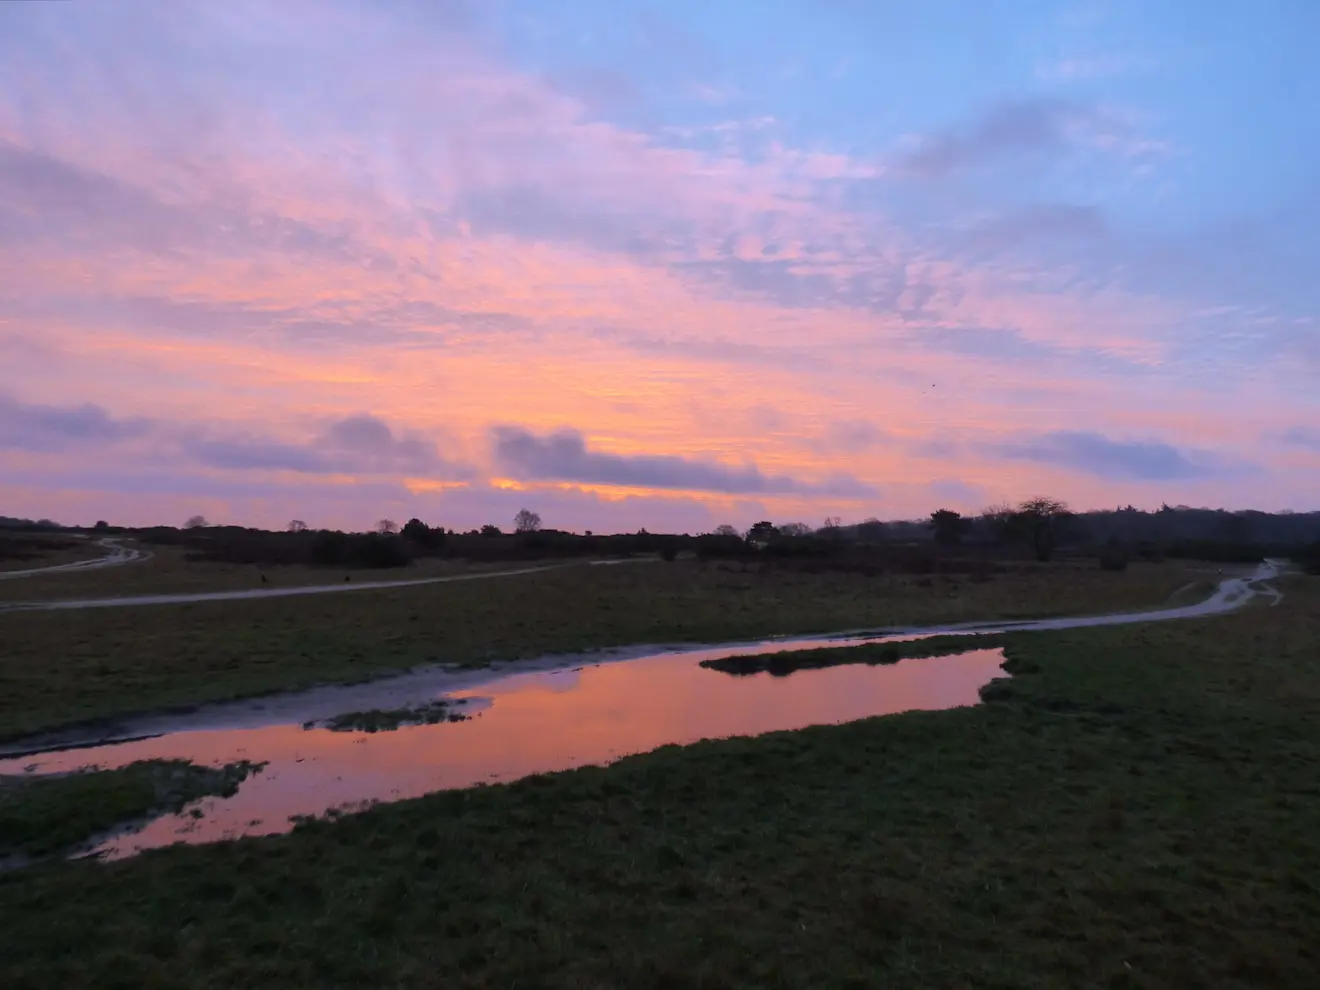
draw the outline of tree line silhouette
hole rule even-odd
[[[1289,556],[1307,569],[1320,573],[1320,513],[1235,512],[1167,505],[1152,513],[1129,507],[1076,513],[1060,500],[1039,496],[1014,505],[993,505],[972,516],[942,507],[925,519],[882,521],[872,518],[846,526],[835,516],[814,528],[798,521],[777,524],[763,519],[743,531],[724,524],[705,534],[577,534],[544,527],[540,515],[529,509],[519,510],[508,532],[493,523],[462,532],[413,518],[401,525],[384,518],[364,533],[317,529],[296,518],[282,531],[212,525],[200,514],[189,518],[182,527],[156,527],[128,530],[99,521],[90,533],[128,533],[148,542],[182,546],[188,559],[274,566],[298,564],[331,568],[397,568],[420,558],[441,557],[486,561],[655,554],[671,561],[683,553],[705,559],[758,560],[787,567],[911,571],[986,570],[992,562],[1047,562],[1061,555],[1094,557],[1106,569],[1121,570],[1133,561],[1183,558],[1225,563],[1250,563],[1268,556]],[[49,520],[0,519],[0,530],[11,534],[70,531]]]

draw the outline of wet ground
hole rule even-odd
[[[601,763],[671,744],[828,724],[916,709],[942,709],[977,703],[980,688],[1001,674],[1002,651],[987,648],[952,656],[905,660],[891,666],[850,665],[799,671],[782,678],[763,673],[737,678],[699,665],[721,657],[911,640],[937,634],[1048,630],[1191,618],[1231,611],[1263,592],[1278,601],[1279,592],[1264,583],[1278,574],[1278,564],[1268,561],[1247,577],[1225,579],[1208,600],[1187,606],[1137,613],[855,633],[672,650],[646,646],[528,664],[458,672],[437,666],[360,685],[331,686],[263,699],[208,706],[186,714],[146,716],[115,727],[54,734],[0,748],[0,774],[58,773],[90,766],[113,768],[148,759],[183,759],[214,767],[244,760],[267,765],[228,799],[205,799],[182,813],[155,820],[140,830],[106,839],[95,851],[113,858],[180,841],[195,842],[289,831],[295,818],[574,767]],[[463,717],[375,732],[333,731],[326,724],[337,716],[423,707],[439,711],[441,701]]]
[[[852,665],[797,672],[787,677],[736,677],[700,667],[701,661],[733,652],[840,645],[838,640],[815,639],[667,653],[529,673],[448,676],[470,683],[444,692],[467,718],[377,732],[330,731],[303,716],[319,717],[355,689],[342,687],[277,700],[266,707],[231,705],[157,726],[165,734],[86,748],[61,750],[0,761],[0,773],[55,773],[92,765],[110,769],[141,760],[175,758],[215,766],[246,759],[267,764],[229,799],[204,799],[182,813],[157,819],[140,830],[108,838],[94,850],[112,859],[177,841],[196,842],[289,831],[293,818],[417,796],[440,789],[467,787],[612,760],[668,744],[834,723],[914,709],[941,709],[977,703],[979,688],[1001,674],[1002,651],[979,650],[950,657],[909,660],[883,667]],[[377,699],[401,696],[420,686],[418,675],[367,686]]]

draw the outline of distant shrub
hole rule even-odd
[[[323,531],[315,534],[309,548],[309,563],[319,566],[356,567],[378,569],[407,566],[412,559],[406,542],[397,535],[376,533],[360,534],[349,534],[331,531]]]
[[[1172,543],[1166,551],[1167,557],[1175,559],[1193,559],[1216,563],[1233,563],[1252,564],[1259,563],[1267,554],[1266,548],[1251,544],[1240,544],[1214,540],[1185,540]]]
[[[1129,558],[1127,550],[1117,538],[1111,538],[1099,552],[1099,565],[1102,570],[1114,572],[1121,572],[1127,569]]]
[[[1099,565],[1102,570],[1114,572],[1121,572],[1126,570],[1129,562],[1127,556],[1120,552],[1114,552],[1106,551],[1101,554],[1099,558]]]

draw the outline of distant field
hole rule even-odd
[[[34,576],[0,586],[0,602],[121,596],[125,595],[254,589],[338,583],[348,576],[357,581],[403,580],[470,571],[510,569],[515,565],[469,565],[464,562],[429,558],[402,568],[377,569],[325,568],[302,566],[265,566],[211,562],[192,562],[185,560],[185,548],[174,546],[154,546],[126,540],[125,545],[145,549],[154,555],[148,560],[105,569]],[[104,549],[93,546],[92,557],[105,555]],[[29,567],[62,561],[43,560]]]
[[[981,707],[880,717],[854,723],[664,749],[615,764],[430,796],[300,828],[289,836],[164,850],[116,864],[55,866],[0,877],[1,985],[18,990],[52,987],[483,987],[664,988],[929,987],[1313,990],[1320,959],[1320,579],[1291,578],[1282,605],[1194,621],[1007,636],[1012,679]],[[1078,589],[1083,576],[1053,574],[1054,581]],[[910,600],[894,590],[895,612]]]
[[[28,533],[20,532],[0,532],[0,573],[58,565],[105,556],[108,552],[90,539],[80,539],[62,534]],[[8,590],[20,588],[19,583],[0,585],[0,600],[8,598]]]
[[[732,569],[725,566],[679,560],[606,567],[576,565],[542,574],[400,589],[266,600],[57,612],[0,613],[0,736],[11,737],[58,724],[335,681],[359,680],[420,664],[446,662],[467,665],[635,643],[720,642],[775,634],[837,631],[851,628],[1104,612],[1158,605],[1191,580],[1178,564],[1142,564],[1118,574],[1080,563],[1034,567],[979,583],[939,576],[928,578]],[[105,573],[124,580],[148,562]],[[192,566],[224,567],[176,563],[182,582]]]

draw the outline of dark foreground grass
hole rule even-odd
[[[158,851],[123,863],[67,865],[0,878],[0,985],[13,989],[44,987],[803,987],[1188,988],[1315,987],[1320,952],[1320,582],[1290,586],[1283,605],[1199,621],[1010,637],[1008,651],[1018,672],[990,705],[661,750],[614,766],[528,779],[518,784],[442,794],[302,827],[288,837]]]
[[[1122,574],[1102,571],[1092,563],[1053,565],[975,583],[950,577],[914,578],[894,575],[806,574],[769,569],[744,571],[680,560],[605,567],[576,566],[547,573],[423,587],[280,599],[54,612],[0,612],[0,739],[111,716],[333,682],[361,680],[429,662],[468,665],[634,643],[722,642],[783,633],[813,633],[855,628],[1108,611],[1155,605],[1189,580],[1184,568],[1170,564],[1135,565]]]
[[[53,777],[0,777],[0,861],[15,857],[34,858],[64,852],[112,828],[160,814],[180,811],[187,803],[207,795],[229,796],[255,766],[244,762],[217,769],[196,766],[185,761],[143,761],[116,770],[83,772]]]

